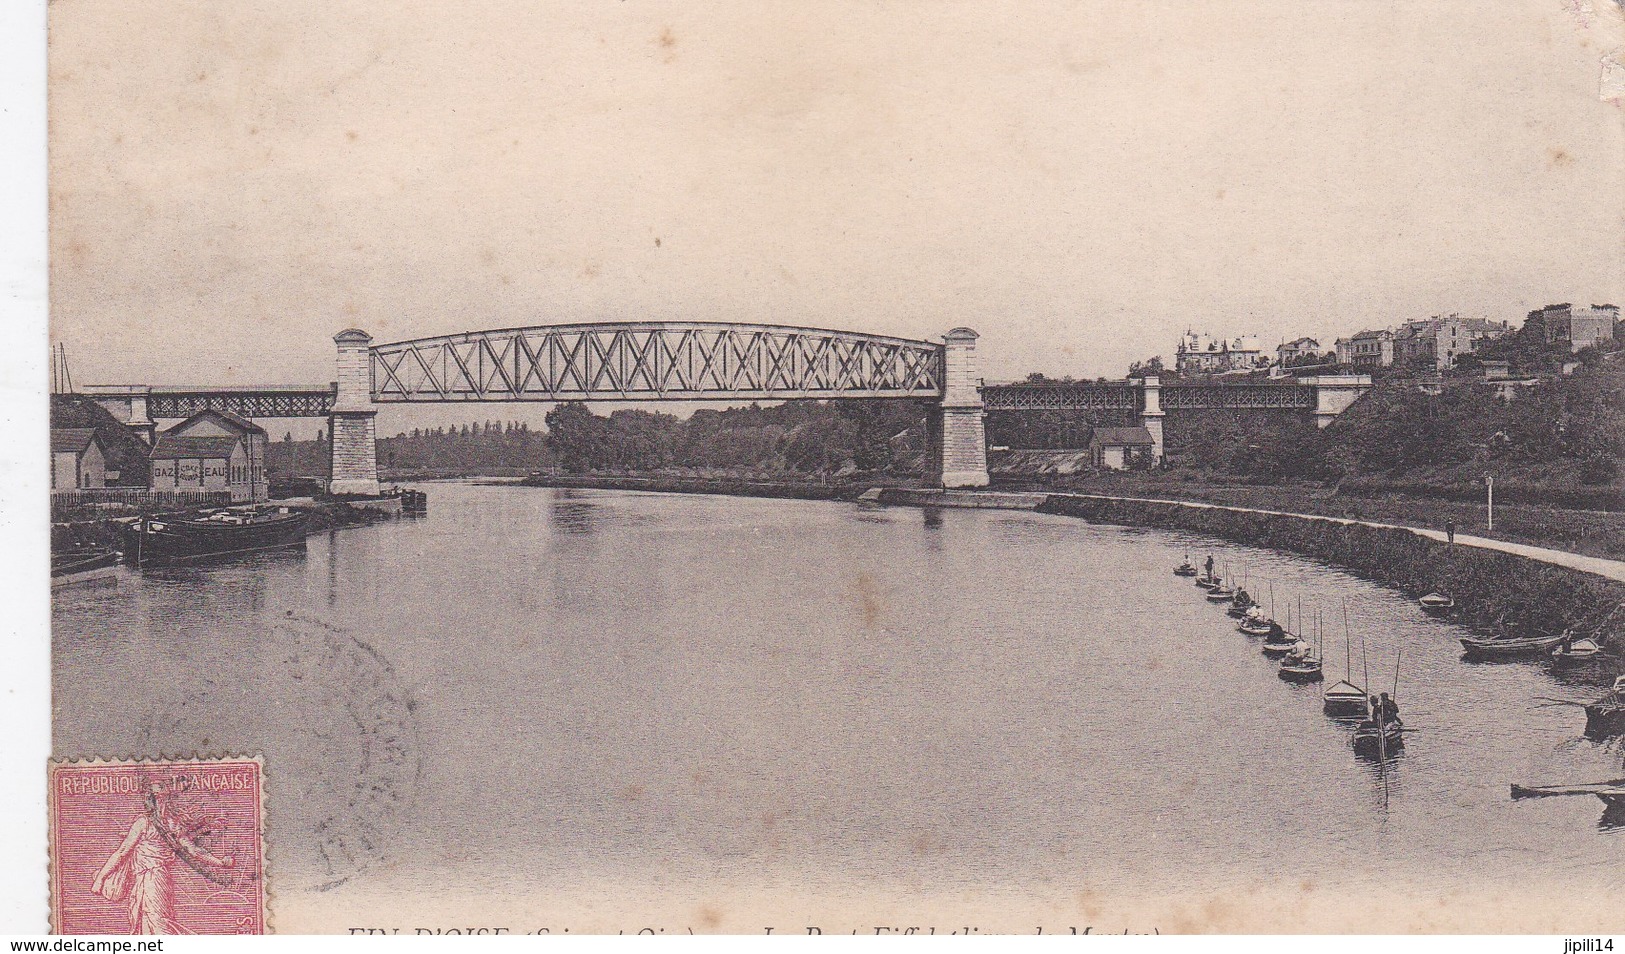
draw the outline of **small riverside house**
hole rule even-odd
[[[95,428],[63,428],[50,431],[52,491],[66,491],[103,488],[107,486],[107,450]]]
[[[217,487],[212,485],[203,489],[231,490],[233,501],[259,502],[269,498],[268,477],[265,464],[268,442],[267,432],[252,421],[230,412],[205,409],[160,434],[160,445],[164,437],[228,439],[241,444],[242,460],[227,465],[226,484]],[[155,473],[153,483],[154,489],[169,489],[169,485],[161,482]],[[156,446],[153,461],[157,461]]]
[[[1144,455],[1148,457],[1154,453],[1155,443],[1149,431],[1143,426],[1129,427],[1109,427],[1095,428],[1090,441],[1091,459],[1096,467],[1119,470],[1127,469],[1134,455]]]

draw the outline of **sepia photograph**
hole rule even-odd
[[[1307,0],[1303,2],[768,0],[51,1],[48,10],[49,331],[16,346],[48,350],[49,471],[29,517],[50,533],[49,762],[16,766],[49,792],[20,822],[48,836],[49,931],[65,934],[1604,934],[1625,930],[1625,20],[1619,0]]]

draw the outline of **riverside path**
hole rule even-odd
[[[1016,494],[962,490],[893,492],[882,497],[885,502],[947,506],[1003,506],[1013,509],[1032,509],[1046,497],[1168,504],[1197,509],[1209,509],[1323,520],[1344,524],[1403,530],[1435,540],[1446,541],[1447,537],[1444,531],[1398,524],[1317,514],[1308,514],[1175,499],[1075,493],[1046,494],[1039,492]],[[1459,533],[1455,535],[1455,544],[1502,552],[1593,574],[1625,583],[1625,561],[1588,556],[1566,551]],[[976,502],[989,497],[1006,497],[1004,502]]]
[[[1512,554],[1625,582],[1625,561],[1587,556],[1566,551],[1459,533],[1454,536],[1456,544]],[[1444,531],[1383,522],[1224,505],[1203,502],[1090,494],[1063,494],[1055,496],[1173,504],[1190,507],[1326,520],[1343,524],[1405,530],[1430,539],[1445,541],[1447,537]]]

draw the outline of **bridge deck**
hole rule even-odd
[[[981,389],[987,410],[1113,410],[1139,412],[1144,408],[1143,386],[1137,380],[1019,383],[986,385]],[[1165,410],[1250,409],[1313,409],[1316,401],[1316,385],[1297,382],[1193,383],[1169,381],[1159,385],[1161,407]]]
[[[147,394],[147,413],[153,418],[185,418],[205,410],[227,411],[251,418],[324,417],[334,405],[336,389],[330,386],[153,386]]]

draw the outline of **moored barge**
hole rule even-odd
[[[137,566],[180,566],[255,552],[302,547],[306,539],[308,516],[305,511],[284,507],[228,508],[200,516],[179,518],[142,518],[126,526],[123,532],[123,547],[126,559]]]

